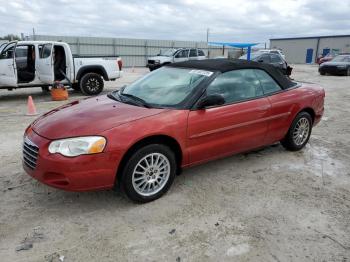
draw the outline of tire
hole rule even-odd
[[[42,91],[46,93],[46,92],[50,92],[50,90],[49,86],[43,86],[41,87]]]
[[[309,113],[308,113],[304,111],[298,114],[293,121],[285,137],[281,142],[282,146],[288,150],[291,151],[296,151],[300,150],[306,145],[309,140],[311,134],[312,128],[312,118]]]
[[[152,144],[141,148],[134,153],[130,158],[123,169],[121,181],[122,187],[129,199],[136,202],[144,203],[152,201],[159,198],[168,191],[172,184],[176,175],[176,160],[174,152],[166,145],[158,144]],[[147,167],[146,161],[148,162],[149,166]]]
[[[97,95],[102,92],[104,86],[104,82],[103,81],[102,76],[96,73],[87,73],[81,78],[79,83],[81,92],[85,95]]]
[[[346,76],[350,76],[350,67],[348,67],[347,71]]]
[[[319,72],[321,73],[319,74],[323,76],[327,74],[324,72]]]

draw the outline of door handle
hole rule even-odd
[[[262,106],[258,108],[260,109],[259,110],[263,111],[267,111],[270,107],[271,106]]]

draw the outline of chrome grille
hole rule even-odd
[[[35,169],[38,155],[39,149],[35,144],[26,137],[25,138],[23,144],[23,160],[26,165],[27,166],[32,169]]]

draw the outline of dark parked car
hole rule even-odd
[[[291,75],[292,68],[289,66],[288,65],[286,61],[281,57],[281,55],[273,53],[264,53],[258,52],[256,53],[252,53],[251,56],[251,60],[257,62],[270,64],[278,68],[286,75]],[[241,59],[247,59],[247,55],[244,55],[239,58]]]
[[[331,61],[322,63],[319,68],[319,73],[322,75],[328,74],[337,75],[345,75],[350,76],[350,55],[338,55],[332,60]]]

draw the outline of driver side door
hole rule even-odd
[[[6,45],[0,55],[0,86],[9,87],[16,87],[17,85],[17,72],[15,60],[15,52],[17,44],[17,42],[13,42]]]
[[[53,44],[49,43],[43,45],[36,64],[36,69],[38,76],[38,77],[42,83],[47,84],[53,84],[54,80],[54,62],[53,55],[54,57],[53,50]]]
[[[225,104],[218,106],[214,106],[203,109],[194,109],[190,111],[188,119],[188,128],[187,141],[190,164],[195,164],[239,152],[250,150],[264,145],[264,142],[268,127],[268,117],[270,113],[271,106],[269,100],[263,96],[263,92],[260,83],[255,74],[254,69],[242,69],[231,71],[218,75],[214,81],[208,86],[204,95],[221,95],[225,100]]]
[[[179,50],[175,55],[174,58],[174,62],[178,62],[187,61],[188,59],[189,54],[189,50],[187,49],[181,49],[183,50]]]

